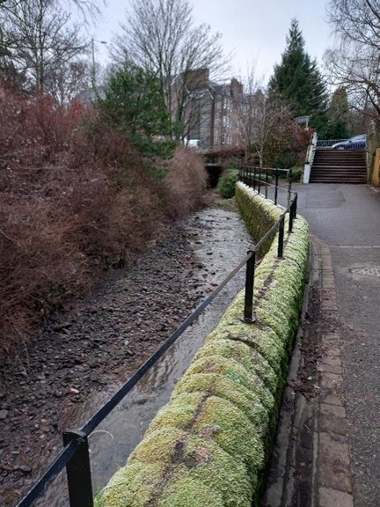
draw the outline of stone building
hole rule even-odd
[[[241,142],[239,124],[244,102],[243,85],[234,77],[229,83],[220,84],[210,80],[208,69],[196,69],[181,76],[182,91],[186,97],[185,103],[184,126],[185,138],[189,140],[200,140],[200,147],[204,149],[212,147],[228,145],[236,145]]]

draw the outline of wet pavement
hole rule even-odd
[[[293,393],[294,409],[291,422],[288,418],[288,433],[281,452],[288,457],[270,491],[268,507],[336,507],[378,507],[380,503],[380,344],[379,333],[380,311],[379,299],[380,287],[380,190],[366,185],[310,184],[292,186],[298,193],[298,212],[306,218],[310,227],[312,252],[311,256],[310,287],[319,302],[319,315],[306,315],[299,345],[312,336],[317,344],[317,368],[314,375],[320,395],[310,400]],[[302,352],[298,350],[299,367],[302,363]]]

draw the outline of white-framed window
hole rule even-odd
[[[221,140],[221,144],[223,145],[227,145],[231,144],[231,138],[228,134],[224,133],[222,133]]]
[[[223,115],[222,119],[222,123],[223,127],[231,128],[231,117],[228,115]]]
[[[223,109],[229,111],[231,110],[231,99],[228,97],[224,97],[223,100]]]

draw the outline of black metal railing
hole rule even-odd
[[[290,202],[292,193],[291,189],[292,169],[264,168],[258,168],[251,166],[240,166],[238,172],[240,181],[241,181],[251,187],[264,197],[273,201],[275,205],[281,204],[282,206],[286,208]],[[279,184],[281,180],[286,180],[286,187],[284,187]]]
[[[317,143],[317,147],[320,148],[330,148],[334,145],[338,143],[345,143],[344,149],[357,149],[361,148],[365,149],[366,145],[366,139],[354,141],[346,138],[344,139],[332,139],[328,140],[318,139]]]
[[[288,189],[288,203],[279,219],[246,256],[225,279],[195,310],[159,348],[110,399],[79,429],[69,429],[63,432],[63,441],[64,447],[53,462],[32,488],[15,507],[30,507],[42,496],[61,471],[66,467],[70,507],[93,507],[93,496],[88,439],[90,435],[97,427],[153,366],[195,320],[239,271],[246,265],[245,298],[243,321],[249,323],[255,323],[253,298],[256,261],[256,256],[263,244],[279,229],[277,258],[283,258],[285,235],[285,216],[289,214],[289,222],[288,233],[292,232],[293,222],[296,218],[297,208],[297,194],[293,193]]]
[[[347,141],[346,137],[345,139],[332,139],[326,140],[322,139],[318,139],[317,143],[317,147],[320,148],[329,148],[334,144],[338,143],[339,142]]]

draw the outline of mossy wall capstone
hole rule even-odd
[[[142,441],[131,454],[126,465],[117,472],[96,499],[96,505],[103,507],[244,507],[259,506],[262,483],[271,443],[275,432],[279,408],[303,297],[308,254],[308,226],[305,220],[298,216],[294,223],[293,232],[286,237],[283,259],[277,259],[277,240],[266,246],[266,254],[255,274],[254,307],[256,324],[243,324],[244,291],[237,296],[223,317],[219,325],[206,339],[205,345],[198,351],[190,367],[176,386],[168,404],[161,409],[150,425]],[[250,232],[257,241],[278,219],[283,211],[242,183],[236,185],[236,199],[240,210]]]

